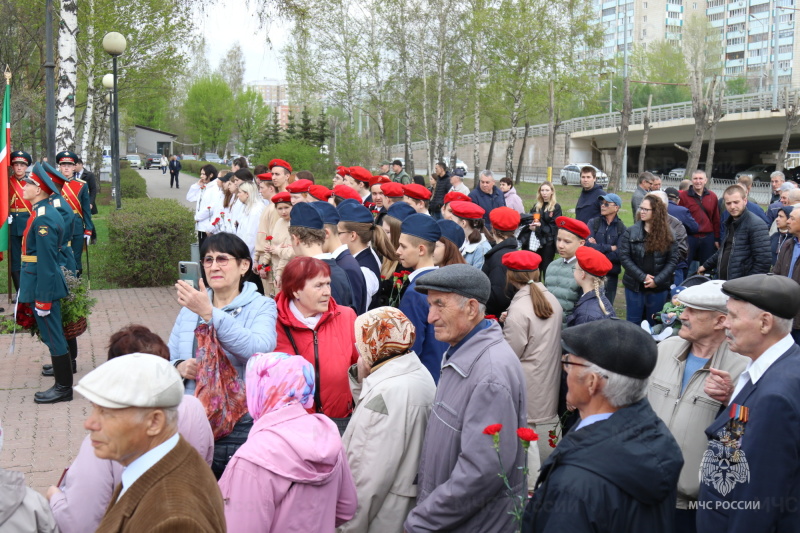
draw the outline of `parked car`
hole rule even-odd
[[[148,154],[145,163],[145,169],[149,169],[152,167],[159,168],[161,158],[161,154]]]
[[[576,164],[569,164],[562,169],[560,173],[560,178],[562,185],[576,185],[580,186],[580,168],[587,166],[594,168],[596,172],[596,183],[604,187],[608,185],[608,176],[603,171],[592,165],[584,163],[580,163]]]
[[[137,154],[128,154],[125,159],[129,162],[130,168],[135,168],[142,169],[142,162],[140,156]]]
[[[187,160],[185,161],[193,160],[191,161],[197,160],[197,157],[195,155],[191,154],[186,154],[188,155],[184,155],[179,158],[181,160]]]
[[[771,164],[759,164],[751,167],[736,174],[735,178],[737,179],[743,175],[750,175],[754,181],[770,182],[770,174],[775,171],[777,165]]]
[[[455,168],[462,168],[465,174],[468,172],[468,168],[467,164],[463,161],[459,159],[456,160]]]
[[[686,169],[685,167],[679,167],[673,169],[669,171],[668,177],[674,179],[683,179],[684,175],[685,175]]]
[[[203,157],[203,160],[208,162],[210,163],[214,163],[221,164],[222,160],[218,154],[214,153],[205,153]]]

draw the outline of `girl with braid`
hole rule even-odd
[[[567,326],[573,326],[593,321],[616,317],[613,306],[605,295],[604,286],[604,277],[612,269],[612,263],[604,254],[595,249],[585,246],[578,248],[576,253],[577,265],[573,274],[575,280],[584,292],[576,304],[572,314],[567,321]]]

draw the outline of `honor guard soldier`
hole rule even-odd
[[[75,259],[77,276],[81,276],[82,268],[81,256],[84,246],[84,241],[89,244],[94,227],[92,222],[90,197],[88,187],[85,181],[73,178],[75,163],[79,160],[78,155],[70,151],[62,151],[55,156],[59,172],[66,178],[67,182],[63,187],[61,193],[80,220],[76,219],[71,234],[72,248]]]
[[[11,274],[15,289],[19,291],[19,286],[21,263],[21,251],[22,237],[32,210],[31,204],[23,198],[22,192],[24,184],[21,180],[25,177],[27,169],[32,163],[32,157],[25,151],[16,151],[11,154],[11,163],[13,174],[10,179],[9,189],[10,203],[10,242]]]
[[[57,189],[41,165],[37,163],[28,177],[24,178],[23,197],[34,206],[22,240],[22,277],[18,301],[32,305],[35,312],[34,316],[41,333],[41,339],[49,348],[55,380],[55,385],[46,391],[36,393],[34,399],[35,403],[53,403],[72,400],[73,373],[63,329],[60,300],[69,294],[64,276],[58,263],[59,249],[67,244],[68,236],[61,215],[48,201],[48,197]]]

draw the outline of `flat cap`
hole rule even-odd
[[[372,224],[375,222],[371,212],[362,204],[356,200],[346,199],[339,204],[336,208],[338,212],[341,221],[345,222],[364,223]]]
[[[459,249],[463,246],[465,239],[465,234],[460,225],[450,220],[441,219],[437,221],[443,237],[449,240]]]
[[[491,284],[487,276],[479,269],[467,264],[455,264],[439,268],[417,278],[415,290],[426,295],[429,290],[458,294],[467,298],[474,299],[482,304],[486,304],[489,298],[491,290]]]
[[[672,187],[669,187],[665,189],[665,193],[667,194],[668,198],[674,199],[678,199],[680,196],[679,192],[676,188]]]
[[[404,202],[398,202],[390,206],[387,211],[387,215],[392,217],[402,222],[408,217],[414,214],[417,214],[413,207],[408,204]]]
[[[590,236],[590,231],[587,225],[581,221],[570,217],[561,216],[556,218],[556,225],[557,229],[562,229],[574,234],[581,239],[586,239]]]
[[[324,224],[329,225],[337,225],[341,219],[336,208],[328,202],[316,201],[309,204],[319,212]]]
[[[770,274],[757,274],[726,281],[722,286],[722,291],[732,298],[745,301],[765,311],[782,318],[794,318],[800,310],[800,284],[786,276]]]
[[[404,195],[414,199],[421,200],[430,200],[431,196],[431,192],[425,186],[414,183],[403,186],[403,191]]]
[[[392,198],[402,198],[404,194],[403,190],[403,186],[399,183],[393,182],[381,183],[381,190],[385,196]]]
[[[604,277],[611,269],[613,265],[609,259],[604,254],[597,250],[586,246],[580,246],[577,250],[575,255],[579,266],[582,270],[596,277]]]
[[[728,297],[722,290],[724,280],[712,280],[705,283],[686,288],[677,293],[677,300],[684,306],[699,310],[712,311],[727,314],[727,306]]]
[[[562,347],[566,353],[573,354],[614,373],[638,379],[647,379],[655,367],[657,359],[657,346],[651,335],[639,326],[631,322],[614,318],[606,320],[599,320],[567,328],[562,331]]]
[[[114,358],[104,363],[83,377],[75,387],[76,390],[94,404],[108,408],[119,409],[131,407],[154,408],[158,407],[163,408],[177,407],[183,398],[184,388],[180,374],[166,359],[152,354],[136,353]]]
[[[281,192],[272,196],[271,200],[274,204],[283,203],[291,203],[291,196],[289,192]]]
[[[454,201],[450,204],[450,208],[454,215],[464,219],[482,219],[485,213],[485,209],[478,205],[470,201],[469,202],[463,201]]]
[[[505,206],[501,206],[491,210],[489,216],[493,228],[499,231],[510,232],[514,231],[518,228],[521,218],[520,213],[513,209]]]
[[[271,170],[276,166],[284,168],[290,172],[292,172],[292,168],[290,164],[284,160],[278,159],[274,159],[269,162],[268,168]]]
[[[510,252],[503,255],[501,260],[502,264],[510,270],[524,272],[530,272],[538,270],[542,260],[541,256],[536,253],[524,250],[517,250],[519,251]]]
[[[290,227],[303,227],[311,229],[321,230],[324,229],[324,224],[322,216],[318,210],[309,203],[303,202],[299,202],[291,208],[290,219]]]
[[[457,191],[449,191],[445,196],[443,200],[443,204],[447,204],[454,201],[461,201],[472,202],[472,199],[467,195]]]
[[[352,187],[346,184],[340,184],[335,186],[334,187],[332,193],[333,196],[339,197],[343,199],[352,199],[356,200],[360,202],[361,198],[358,192]]]
[[[441,230],[435,219],[428,215],[416,213],[408,216],[402,221],[401,228],[401,233],[417,237],[425,241],[435,243],[442,235]]]

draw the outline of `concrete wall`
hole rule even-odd
[[[166,142],[170,143],[169,154],[174,153],[172,146],[173,137],[171,136],[139,128],[136,128],[135,135],[135,140],[137,152],[147,154],[158,153],[157,147],[157,143],[162,142]]]

